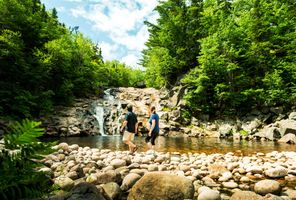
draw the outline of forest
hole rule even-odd
[[[195,115],[199,113],[206,113],[214,116],[229,115],[241,115],[255,108],[259,109],[272,106],[288,106],[295,105],[296,89],[296,2],[292,0],[193,0],[189,1],[181,0],[162,1],[155,9],[160,15],[156,24],[145,22],[149,28],[150,36],[146,44],[147,49],[143,50],[143,57],[142,64],[146,67],[147,85],[153,87],[170,86],[180,82],[189,89],[186,97],[189,113]]]
[[[68,28],[63,24],[58,21],[56,8],[48,12],[44,5],[38,0],[1,0],[0,5],[0,97],[0,116],[7,118],[17,119],[37,117],[46,113],[50,113],[55,105],[70,105],[75,98],[85,97],[97,94],[102,87],[111,86],[115,87],[122,86],[132,86],[140,80],[143,80],[143,76],[140,70],[134,70],[115,60],[104,62],[102,56],[100,47],[74,28]]]
[[[95,94],[102,87],[135,86],[144,79],[147,87],[160,88],[164,86],[169,88],[176,84],[183,84],[189,89],[186,98],[188,110],[190,114],[207,113],[215,116],[226,115],[238,115],[247,112],[251,109],[279,105],[290,106],[295,103],[296,93],[296,25],[295,21],[296,13],[296,2],[292,0],[273,1],[269,0],[237,0],[233,1],[223,0],[176,0],[160,1],[155,10],[159,15],[156,25],[145,21],[149,30],[150,36],[142,53],[143,57],[141,63],[146,70],[134,70],[118,61],[103,61],[102,53],[100,47],[74,28],[67,28],[65,24],[59,22],[56,9],[48,11],[39,0],[0,0],[0,67],[0,115],[14,118],[37,117],[45,113],[50,113],[54,105],[68,105],[76,98]]]

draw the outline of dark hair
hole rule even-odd
[[[154,113],[156,109],[155,106],[151,106],[150,111]]]
[[[128,105],[127,108],[128,111],[131,112],[132,112],[133,108],[132,105]]]

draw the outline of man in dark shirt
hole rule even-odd
[[[130,153],[134,153],[137,149],[137,147],[134,143],[133,145],[134,136],[137,132],[138,127],[138,123],[136,114],[132,111],[132,107],[133,106],[129,105],[127,107],[128,112],[125,117],[125,121],[124,121],[120,131],[123,132],[123,142],[129,146],[129,149]]]

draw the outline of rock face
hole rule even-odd
[[[104,91],[105,95],[101,98],[85,99],[77,99],[73,106],[66,108],[60,107],[56,109],[55,115],[47,119],[42,119],[43,123],[48,135],[53,136],[71,136],[94,135],[114,135],[119,134],[119,129],[124,119],[127,104],[132,105],[134,110],[138,117],[139,127],[139,134],[145,134],[148,132],[147,127],[147,122],[149,118],[149,109],[152,105],[156,107],[156,110],[160,117],[160,136],[167,136],[202,137],[232,137],[237,140],[240,139],[256,139],[277,140],[287,134],[292,134],[296,135],[296,112],[291,112],[288,119],[282,107],[266,108],[261,111],[254,110],[238,120],[234,119],[223,119],[211,121],[209,115],[201,114],[199,116],[191,117],[184,115],[185,104],[184,100],[187,90],[184,86],[180,85],[169,90],[165,89],[158,90],[151,88],[110,88]],[[295,139],[289,136],[288,143],[294,143]]]
[[[162,173],[156,172],[151,172],[143,176],[134,186],[131,190],[128,196],[128,200],[148,200],[146,199],[155,200],[171,200],[188,199],[192,199],[194,194],[194,187],[191,181],[183,177],[179,177],[179,176]]]

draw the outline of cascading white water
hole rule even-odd
[[[111,89],[110,88],[104,91],[104,99],[105,99],[109,101],[113,101],[114,99],[114,97],[111,93]]]
[[[102,136],[106,136],[104,129],[104,108],[98,105],[95,107],[95,111],[94,109],[95,113],[94,116],[97,120],[99,124],[99,131]]]

